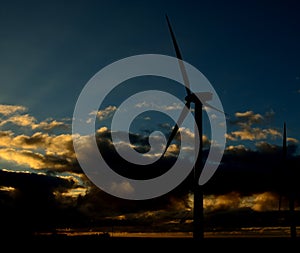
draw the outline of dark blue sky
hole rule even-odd
[[[0,104],[14,104],[26,106],[31,113],[40,120],[50,117],[55,118],[71,117],[77,98],[87,81],[100,69],[115,61],[132,55],[153,53],[175,56],[165,18],[165,13],[170,17],[184,59],[200,70],[209,80],[219,95],[225,111],[232,115],[237,112],[253,111],[262,115],[268,112],[275,112],[270,124],[274,128],[281,129],[284,121],[288,124],[289,136],[300,139],[299,103],[300,91],[300,4],[296,1],[285,1],[280,1],[41,1],[2,1],[0,8],[0,83],[1,87]]]

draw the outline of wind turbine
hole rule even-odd
[[[282,167],[286,167],[287,153],[287,144],[286,137],[287,139],[286,134],[286,123],[284,122],[283,134],[283,138],[282,153]],[[282,200],[282,192],[280,192],[279,195],[279,211],[281,210]],[[282,168],[282,170],[284,169],[286,168]]]
[[[194,103],[195,110],[194,112],[195,122],[197,125],[199,133],[199,150],[193,170],[193,190],[194,196],[193,219],[193,238],[202,240],[204,237],[204,218],[203,195],[203,185],[199,185],[198,183],[203,167],[202,156],[203,158],[203,142],[202,137],[203,133],[202,121],[203,123],[202,114],[203,105],[211,108],[222,113],[225,113],[210,105],[206,102],[212,99],[212,93],[210,92],[192,93],[190,89],[190,85],[188,76],[184,65],[182,56],[173,31],[167,14],[166,17],[167,22],[178,61],[180,69],[186,89],[187,96],[185,98],[185,105],[189,110],[191,107],[191,103]],[[163,155],[164,155],[178,131],[180,126],[184,120],[188,113],[188,110],[183,110],[180,115],[177,122],[172,131],[167,142]],[[199,97],[202,97],[200,102]]]
[[[290,230],[290,234],[291,238],[296,238],[296,233],[295,214],[295,206],[294,201],[295,203],[294,192],[294,181],[293,183],[294,177],[293,168],[289,168],[287,161],[287,138],[286,123],[284,122],[283,134],[282,159],[283,160],[282,165],[285,175],[285,186],[288,187],[289,208],[289,216]],[[279,201],[279,212],[281,207],[282,201],[282,195],[280,192]]]

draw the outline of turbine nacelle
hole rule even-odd
[[[199,93],[194,93],[188,94],[185,98],[186,101],[190,103],[192,102],[193,103],[197,103],[206,104],[206,100],[207,101],[213,100],[212,99],[213,94],[210,92],[197,92]]]

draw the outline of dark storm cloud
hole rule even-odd
[[[15,229],[24,230],[52,229],[61,226],[95,226],[103,224],[122,224],[128,222],[135,225],[142,224],[164,224],[168,220],[180,224],[192,218],[192,201],[193,172],[176,188],[162,196],[150,200],[136,201],[120,199],[106,193],[94,185],[84,174],[78,163],[74,152],[71,134],[36,132],[29,134],[18,134],[12,130],[2,130],[0,134],[0,156],[3,160],[19,166],[42,172],[49,172],[45,175],[0,171],[0,183],[1,207],[4,213],[2,220],[6,218],[4,230],[11,226],[11,232]],[[251,135],[255,141],[255,150],[250,148],[243,144],[227,146],[221,163],[215,174],[204,187],[205,202],[205,209],[208,214],[218,211],[229,213],[244,209],[255,211],[273,210],[276,206],[276,200],[280,191],[286,199],[290,182],[286,172],[293,168],[300,168],[300,159],[296,152],[298,143],[296,139],[290,138],[288,144],[288,163],[282,165],[282,147],[272,143],[264,136],[280,135],[269,128],[251,128],[254,124],[262,126],[262,121],[267,117],[251,112],[244,112],[236,115],[240,123],[234,123],[240,129],[241,135],[231,133],[235,140],[233,144],[242,136]],[[99,150],[109,166],[119,174],[133,179],[147,179],[156,177],[166,172],[175,163],[180,147],[180,137],[184,134],[193,142],[194,134],[188,129],[182,129],[181,133],[176,136],[174,143],[164,157],[149,165],[143,166],[132,164],[122,158],[117,152],[109,128],[103,127],[97,130],[96,137]],[[150,146],[148,138],[150,133],[144,130],[143,134],[137,133],[129,133],[130,143],[120,143],[131,147],[142,153],[149,151]],[[208,153],[210,140],[204,135],[204,163]],[[9,116],[17,112],[22,108],[1,108]],[[300,173],[296,170],[294,176],[294,186],[300,183]],[[161,125],[167,133],[171,131],[170,126]],[[158,146],[158,150],[154,155],[161,155],[162,147]],[[22,210],[22,216],[18,216],[18,210]],[[70,173],[62,178],[62,173]],[[80,136],[84,142],[86,137]],[[33,131],[33,127],[27,126]]]
[[[278,193],[289,183],[283,180],[279,183],[278,179],[285,177],[287,171],[300,165],[299,158],[292,145],[288,145],[288,159],[291,161],[285,165],[282,164],[282,147],[266,142],[258,142],[255,151],[242,145],[227,147],[220,166],[216,173],[204,187],[205,198],[215,199],[210,204],[206,201],[207,212],[222,210],[235,211],[239,209],[249,209],[249,211],[264,211],[273,210],[277,208]],[[189,218],[192,211],[188,209],[192,207],[191,198],[193,178],[192,173],[178,187],[163,196],[151,200],[143,201],[135,201],[121,200],[110,196],[95,188],[86,196],[91,199],[85,203],[86,211],[93,213],[95,218],[100,213],[101,207],[105,207],[106,215],[120,219],[130,220],[139,217],[140,222],[153,219],[163,219],[179,207],[178,213],[184,214]],[[99,148],[102,152],[104,157],[113,169],[122,175],[139,179],[157,176],[157,173],[163,173],[167,166],[170,167],[174,161],[174,157],[170,156],[150,166],[135,166],[126,162],[119,157],[114,148],[110,138],[110,131],[104,128],[98,136]],[[135,136],[141,145],[145,144],[144,136]],[[107,207],[107,203],[114,203],[115,208]],[[295,178],[299,178],[300,184],[300,172],[296,172]],[[204,159],[207,155],[208,149],[204,149]],[[98,203],[90,206],[89,202]],[[284,192],[284,198],[288,197]]]
[[[147,179],[156,177],[166,172],[174,163],[176,161],[174,157],[168,156],[169,157],[159,159],[158,161],[152,164],[142,166],[130,163],[121,157],[117,152],[112,142],[110,130],[106,129],[98,133],[97,140],[99,149],[107,163],[110,167],[118,173],[124,176],[135,179]],[[135,134],[130,134],[129,138],[135,146],[135,149],[140,152],[144,152],[149,150],[149,146],[148,137]],[[128,134],[127,132],[123,134]],[[130,144],[125,145],[131,145]]]
[[[221,163],[217,171],[211,180],[206,184],[207,193],[222,194],[227,192],[236,191],[245,194],[257,193],[261,192],[270,191],[279,192],[279,184],[282,184],[284,188],[288,181],[284,181],[291,170],[294,170],[294,177],[297,182],[300,183],[300,171],[295,169],[300,167],[299,156],[295,151],[297,149],[295,145],[288,146],[288,152],[287,161],[283,163],[282,147],[265,142],[260,142],[256,144],[257,150],[246,149],[243,145],[233,146],[229,146],[225,152]]]
[[[51,176],[31,173],[17,172],[0,170],[0,183],[1,187],[9,187],[10,191],[0,191],[1,227],[0,231],[3,236],[12,234],[16,236],[23,235],[40,230],[51,230],[65,219],[68,220],[66,211],[66,207],[56,200],[54,193],[56,191],[63,192],[75,186],[75,182],[69,179],[65,179]]]

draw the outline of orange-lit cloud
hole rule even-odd
[[[270,138],[274,139],[282,136],[280,132],[275,129],[269,128],[270,129],[252,128],[245,128],[243,129],[238,131],[234,131],[226,135],[227,139],[230,140],[252,140],[250,141],[256,140],[260,140]]]
[[[66,128],[68,127],[66,123],[59,121],[55,120],[51,120],[39,122],[36,119],[36,118],[28,114],[15,114],[15,112],[21,112],[25,111],[25,107],[17,106],[6,106],[0,105],[0,113],[8,117],[5,117],[7,118],[1,120],[0,125],[0,127],[10,123],[11,124],[18,126],[31,128],[33,130],[39,129],[48,131],[51,130],[58,128]]]
[[[11,107],[3,117],[19,126],[23,127],[14,132],[15,129],[0,131],[0,159],[23,167],[27,168],[57,172],[74,172],[73,166],[79,167],[73,147],[73,139],[71,134],[63,134],[54,132],[48,133],[42,130],[50,129],[63,126],[65,123],[54,120],[48,120],[39,122],[32,116],[28,114],[23,115],[15,114],[22,112],[21,108],[15,108]],[[274,137],[275,138],[282,136],[276,129],[270,128],[262,129],[258,127],[252,128],[252,122],[260,122],[266,117],[249,111],[244,113],[237,113],[237,118],[243,119],[246,124],[238,125],[241,129],[229,133],[227,137],[233,140],[263,140]],[[112,143],[110,136],[110,130],[106,127],[102,127],[97,130],[96,138],[99,145],[104,143],[105,151],[111,157],[116,158],[115,150],[113,146],[118,144],[120,148],[127,148],[145,151],[146,152],[149,147],[147,136],[143,136],[139,134],[129,134],[136,141],[133,143],[126,143],[121,141],[118,143]],[[245,203],[252,208],[254,200],[249,197],[240,196],[235,193],[220,195],[206,200],[207,209],[212,209],[210,202],[220,208],[226,208],[228,202],[228,206],[241,208]],[[192,146],[195,136],[193,130],[186,128],[180,128],[178,132],[187,139],[189,144],[184,147],[180,147],[179,138],[178,134],[166,153],[166,160],[170,160],[177,156],[180,148],[184,150],[188,156],[193,153]],[[158,135],[153,138],[155,151],[150,154],[145,154],[145,157],[150,160],[161,156],[164,149],[165,142],[163,137]],[[253,152],[240,143],[239,145],[229,145],[226,149],[225,156],[238,158],[243,154]],[[91,146],[91,138],[95,138],[95,136],[78,136],[84,154],[90,154]],[[274,151],[279,147],[270,144],[266,141],[261,141],[256,143],[257,149],[263,153]],[[118,191],[127,191],[128,193],[133,190],[130,185],[122,184],[124,185],[112,185],[113,190]],[[108,107],[102,111],[101,117],[109,116],[116,108],[112,107]],[[204,146],[208,147],[211,141],[204,134],[203,138]],[[243,161],[238,160],[234,160],[232,165],[244,166]],[[59,196],[71,197],[75,192],[66,192]],[[255,208],[257,209],[262,198],[257,198]],[[23,134],[19,133],[24,126],[29,126]],[[293,143],[297,143],[297,139],[289,138],[289,142]],[[232,201],[237,198],[239,205]],[[166,128],[170,131],[170,125]],[[5,126],[1,129],[7,129]]]
[[[70,167],[67,161],[63,160],[58,157],[48,155],[44,155],[39,153],[35,153],[31,151],[27,150],[20,150],[9,148],[2,148],[4,149],[0,149],[0,159],[6,160],[6,161],[15,163],[15,164],[23,166],[27,166],[33,169],[53,169],[55,170],[70,169]]]
[[[254,123],[258,123],[262,122],[263,118],[264,117],[260,114],[256,114],[252,111],[248,111],[244,112],[236,112],[235,115],[238,119],[243,119],[252,124]]]
[[[255,194],[253,197],[253,205],[250,207],[255,211],[263,211],[278,210],[278,199],[279,199],[277,194],[274,194],[270,192],[266,192],[259,194]]]
[[[221,195],[211,195],[205,196],[203,203],[204,207],[207,212],[211,211],[227,209],[237,209],[240,203],[240,194],[236,192],[232,192],[227,194]]]
[[[160,111],[168,111],[181,110],[183,109],[182,105],[178,103],[174,103],[167,105],[159,105],[154,103],[150,103],[143,102],[136,104],[135,107],[140,108],[151,108]]]
[[[0,186],[0,191],[11,192],[15,191],[16,189],[14,187],[6,186]]]
[[[228,153],[228,152],[231,153],[235,153],[239,154],[238,153],[246,152],[250,149],[247,149],[244,145],[240,144],[241,145],[235,145],[237,146],[231,145],[226,147],[225,151]]]
[[[226,134],[227,140],[231,141],[246,140],[250,140],[252,141],[257,140],[261,140],[269,138],[274,139],[279,138],[283,135],[279,131],[273,128],[264,128],[253,125],[262,124],[275,114],[272,112],[267,112],[264,117],[260,114],[256,114],[252,111],[247,111],[245,112],[239,112],[235,113],[237,120],[231,123],[239,127],[239,129]]]
[[[287,140],[287,142],[295,144],[299,143],[299,142],[296,138],[288,137]]]
[[[44,151],[45,154],[52,155],[67,156],[70,158],[74,158],[74,154],[72,142],[72,135],[68,134],[54,135],[50,135],[45,133],[37,132],[31,136],[23,135],[25,134],[15,136],[12,131],[0,131],[0,147],[20,149],[24,149]]]
[[[204,207],[207,212],[222,210],[237,210],[241,208],[249,208],[255,211],[267,211],[278,210],[278,195],[274,193],[270,192],[255,193],[250,195],[244,196],[237,192],[231,192],[226,194],[220,195],[208,195],[204,197]]]
[[[58,128],[63,128],[67,129],[68,127],[69,126],[65,123],[60,121],[54,120],[50,121],[43,121],[39,123],[32,124],[32,126],[31,126],[33,130],[38,129],[46,130],[47,131],[52,130]]]
[[[114,106],[111,105],[101,110],[91,112],[91,113],[88,114],[92,116],[96,115],[97,119],[100,121],[102,121],[111,117],[112,117],[113,113],[118,109],[116,108],[118,107]],[[87,121],[87,123],[91,123],[92,119],[93,118],[89,118]]]
[[[2,126],[8,123],[11,123],[18,126],[22,126],[26,127],[27,126],[31,126],[35,124],[36,120],[33,116],[30,116],[29,114],[26,114],[22,115],[15,115],[10,117],[5,120],[2,120],[0,124],[0,126]]]
[[[17,105],[6,105],[0,104],[0,114],[5,115],[3,116],[7,116],[13,114],[17,112],[23,112],[27,110],[27,108],[23,106]]]
[[[70,134],[53,134],[51,135],[47,133],[37,132],[32,133],[32,135],[21,134],[17,134],[10,130],[0,131],[0,158],[5,161],[16,164],[20,166],[30,167],[32,169],[41,169],[64,170],[71,169],[69,165],[75,162],[75,154],[73,150],[72,137]],[[28,130],[51,130],[59,127],[66,126],[66,124],[62,122],[54,120],[38,122],[34,117],[28,114],[14,114],[25,111],[25,108],[20,106],[0,106],[0,109],[3,115],[8,117],[1,122],[0,127],[8,123],[14,124],[15,126],[28,127]]]
[[[57,198],[61,199],[62,198],[75,198],[75,199],[79,197],[80,196],[85,196],[87,193],[87,188],[79,187],[75,188],[71,188],[64,192],[59,191],[55,191],[54,194],[56,197]]]

